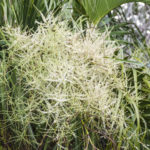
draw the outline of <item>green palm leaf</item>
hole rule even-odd
[[[86,14],[94,24],[96,24],[109,12],[115,8],[123,4],[130,2],[141,2],[145,3],[150,4],[150,0],[76,0],[76,2],[81,4],[85,10],[86,12]]]

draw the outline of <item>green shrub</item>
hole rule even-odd
[[[4,135],[12,149],[51,149],[109,149],[139,149],[145,146],[142,140],[145,134],[145,129],[141,128],[141,118],[138,106],[140,98],[134,85],[128,85],[128,78],[122,64],[122,69],[120,69],[119,64],[112,59],[116,50],[121,49],[116,43],[110,40],[108,32],[100,33],[92,29],[87,29],[85,37],[82,31],[70,31],[66,26],[67,23],[52,19],[48,19],[45,23],[39,25],[38,29],[33,33],[22,32],[19,28],[13,28],[9,27],[2,29],[6,36],[7,49],[1,52],[2,59],[0,72],[1,104],[2,123],[7,134]]]

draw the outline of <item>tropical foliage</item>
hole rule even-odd
[[[138,0],[75,0],[78,4],[82,5],[82,9],[83,7],[85,11],[87,16],[91,19],[90,20],[96,24],[107,14],[112,10],[115,8],[119,7],[122,3],[123,4],[130,2],[140,2],[138,1],[149,4],[150,2],[149,0],[140,0],[142,1]],[[81,13],[80,9],[79,10]]]
[[[150,65],[149,61],[150,55],[150,49],[145,42],[145,38],[136,25],[133,27],[127,21],[121,9],[115,9],[112,13],[110,11],[124,3],[133,1],[137,3],[137,0],[72,0],[1,0],[0,3],[0,99],[0,149],[17,150],[27,149],[28,150],[61,150],[66,149],[79,150],[83,149],[88,150],[92,149],[97,150],[101,149],[106,150],[127,150],[131,149],[136,150],[149,150],[150,125]],[[119,22],[114,16],[117,14],[122,15],[125,21]],[[140,1],[148,4],[149,0]],[[125,38],[129,38],[128,42]]]

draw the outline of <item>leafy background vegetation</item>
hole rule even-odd
[[[0,57],[1,59],[0,78],[0,149],[20,150],[25,149],[29,150],[36,149],[42,150],[59,149],[74,149],[78,150],[83,149],[127,149],[135,149],[139,150],[150,149],[150,135],[149,131],[150,127],[150,49],[148,45],[149,36],[147,31],[143,33],[142,26],[138,26],[134,21],[128,19],[128,8],[116,7],[123,3],[121,1],[111,2],[106,6],[106,1],[74,0],[6,0],[0,0]],[[139,12],[137,3],[128,5],[137,16]],[[95,68],[104,61],[107,66],[103,66],[99,75],[97,72],[98,68]],[[52,94],[55,101],[50,102],[44,101]],[[59,99],[70,99],[70,102],[58,103]],[[67,70],[75,67],[77,71],[66,74]],[[98,105],[96,96],[100,97],[104,100]],[[148,22],[146,17],[139,17],[142,22]],[[103,95],[91,95],[97,91],[92,89],[97,89],[99,94]],[[102,56],[102,48],[107,55]],[[51,77],[46,76],[51,69]],[[68,79],[63,80],[65,73]],[[82,102],[84,98],[90,101]],[[103,67],[109,69],[104,72]],[[99,90],[105,88],[104,93]],[[83,52],[83,56],[77,53]],[[58,51],[61,46],[62,52]],[[110,12],[112,8],[117,8]],[[107,84],[101,80],[107,81]],[[62,94],[70,95],[68,97]]]

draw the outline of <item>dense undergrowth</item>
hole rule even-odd
[[[149,150],[150,148],[150,84],[150,48],[146,45],[145,40],[146,39],[137,27],[130,24],[120,8],[108,14],[99,24],[96,29],[91,23],[84,9],[78,0],[75,1],[69,0],[2,0],[0,2],[0,150],[75,150],[139,150]],[[114,18],[116,14],[123,18],[123,22],[120,22]],[[106,25],[111,27],[111,29],[106,28]],[[47,17],[52,15],[52,12],[54,17]]]
[[[108,32],[100,33],[94,29],[88,29],[85,31],[70,30],[67,26],[67,22],[51,18],[44,23],[40,23],[37,30],[33,33],[22,31],[18,28],[7,27],[3,28],[3,42],[5,42],[5,47],[1,52],[0,89],[1,87],[0,100],[0,105],[1,109],[0,114],[1,130],[0,134],[3,147],[8,149],[17,150],[28,149],[26,150],[37,149],[45,150],[56,149],[71,149],[75,150],[88,149],[103,149],[107,150],[114,149],[123,149],[127,150],[132,149],[148,149],[146,142],[146,138],[148,131],[147,124],[142,114],[143,110],[139,106],[145,97],[139,90],[138,77],[138,73],[136,69],[126,69],[122,62],[115,61],[114,57],[122,58],[120,52],[117,57],[113,54],[123,48],[113,41],[110,40]]]

